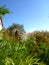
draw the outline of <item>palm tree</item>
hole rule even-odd
[[[5,4],[4,6],[0,6],[0,29],[1,31],[3,27],[3,23],[2,20],[3,16],[10,13],[10,10],[6,8]]]

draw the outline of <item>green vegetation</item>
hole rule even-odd
[[[49,65],[49,40],[48,40],[49,39],[49,32],[46,31],[44,32],[43,30],[42,32],[36,31],[37,32],[29,33],[29,34],[27,34],[27,39],[25,39],[23,40],[22,38],[21,40],[19,39],[19,40],[15,40],[15,37],[14,36],[11,38],[11,36],[10,36],[10,39],[8,39],[9,37],[7,34],[5,38],[4,36],[2,37],[2,40],[0,41],[0,65]],[[37,42],[37,39],[39,42]],[[10,30],[9,30],[10,31]],[[8,33],[7,33],[8,34]],[[4,34],[3,35],[4,35]],[[19,40],[20,40],[20,41]]]

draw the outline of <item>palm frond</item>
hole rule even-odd
[[[10,14],[11,12],[8,8],[7,9],[5,4],[4,6],[0,6],[0,15],[4,15],[3,16],[6,14]]]

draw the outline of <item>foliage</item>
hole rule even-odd
[[[39,44],[41,43],[39,42],[44,42],[49,43],[49,32],[47,31],[34,31],[34,32],[29,34],[28,37],[30,38],[34,38],[34,39],[38,45]]]
[[[3,36],[9,38],[13,37],[17,40],[20,41],[21,40],[23,35],[25,32],[23,25],[18,24],[14,24],[8,28],[4,31]]]
[[[9,14],[11,13],[9,9],[7,8],[6,8],[5,4],[4,6],[0,6],[0,22],[2,26],[0,29],[0,31],[1,31],[3,27],[3,23],[2,18],[4,15]]]
[[[0,42],[0,65],[49,65],[49,43],[45,41],[42,41],[45,39],[42,40],[41,38],[41,42],[40,40],[39,44],[37,44],[36,39],[36,35],[34,34],[33,34],[29,35],[29,37],[27,39],[19,41],[17,40],[16,42],[14,37],[9,39],[5,37],[4,39],[4,36]],[[46,32],[43,33],[41,34],[45,34],[44,33]],[[46,34],[47,34],[48,33],[46,33]],[[44,36],[45,35],[43,35],[43,36]]]
[[[10,30],[10,32],[14,32],[13,33],[17,30],[21,32],[20,33],[26,32],[25,31],[23,25],[17,24],[14,23],[14,24],[7,29]]]
[[[40,57],[36,57],[36,53],[35,55],[31,55],[33,54],[30,52],[33,46],[34,47],[34,45],[33,44],[35,43],[31,44],[28,40],[28,42],[26,41],[22,41],[20,42],[16,41],[15,43],[15,40],[11,40],[3,39],[0,43],[0,64],[3,65],[33,65],[37,64],[38,65],[43,65],[41,64],[45,65],[42,61],[40,62],[39,63]]]
[[[6,5],[2,6],[0,6],[0,17],[4,16],[5,14],[9,14],[10,12],[10,10],[6,8]]]

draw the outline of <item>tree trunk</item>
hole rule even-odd
[[[0,18],[0,31],[1,31],[3,27],[2,18]]]

